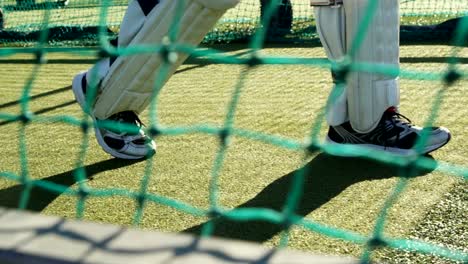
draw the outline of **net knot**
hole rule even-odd
[[[103,48],[101,48],[97,53],[98,58],[102,59],[116,57],[112,55],[107,49]]]
[[[30,123],[32,119],[32,114],[29,112],[26,112],[22,113],[22,114],[18,116],[18,120],[23,124],[25,125],[26,124]]]
[[[305,148],[306,151],[308,155],[310,155],[320,150],[320,146],[319,148],[315,143],[311,142],[313,143],[309,143]]]
[[[210,218],[217,218],[222,216],[223,215],[221,211],[217,208],[212,208],[207,212],[207,216]]]
[[[80,199],[84,199],[87,198],[90,194],[89,190],[88,189],[84,187],[80,187],[78,191],[78,193],[77,193],[80,198]]]
[[[444,79],[445,84],[449,86],[452,85],[462,77],[462,75],[455,70],[451,69],[453,70],[448,71],[445,75],[443,81]]]
[[[162,134],[161,130],[155,126],[151,126],[151,127],[148,131],[149,136],[152,138],[154,138]]]
[[[262,60],[258,57],[254,55],[252,56],[248,59],[246,64],[250,67],[252,67],[256,66],[260,64],[262,64]]]
[[[378,237],[374,237],[370,239],[367,244],[368,244],[369,247],[374,248],[384,247],[386,244],[386,242],[380,238]]]
[[[85,121],[81,122],[80,126],[83,133],[87,133],[89,129],[89,123]]]
[[[172,43],[169,37],[168,38],[167,36],[163,38],[162,43],[161,50],[160,48],[159,54],[164,61],[164,62],[172,64],[177,62],[178,58],[178,56],[177,52],[175,52],[172,46]]]
[[[47,59],[46,59],[44,50],[40,49],[35,52],[35,63],[38,64],[45,64],[47,61]]]
[[[141,208],[144,204],[146,200],[146,195],[142,193],[138,194],[136,197],[136,201],[139,207]]]
[[[219,134],[219,138],[222,146],[226,146],[228,142],[228,137],[230,133],[227,128],[224,129],[220,130]]]
[[[350,71],[350,65],[346,63],[336,68],[332,68],[332,78],[334,83],[341,84],[346,82],[346,78]]]
[[[282,230],[289,230],[293,224],[294,222],[290,216],[288,215],[286,215],[281,223],[281,226]]]

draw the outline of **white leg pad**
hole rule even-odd
[[[146,21],[146,17],[140,7],[138,1],[135,0],[130,2],[128,6],[122,22],[120,28],[118,40],[118,47],[126,47],[137,34],[142,27],[145,21]],[[87,73],[86,76],[88,87],[95,87],[106,77],[110,69],[109,58],[98,61]]]
[[[397,76],[392,76],[374,73],[352,71],[348,76],[347,80],[347,98],[349,119],[354,130],[363,133],[369,132],[375,128],[379,122],[385,110],[392,106],[399,106],[399,89]],[[389,66],[399,67],[399,0],[378,0],[378,6],[375,13],[372,18],[365,34],[365,37],[359,48],[352,58],[352,62],[379,64]],[[346,0],[344,4],[346,20],[346,35],[348,50],[358,32],[361,21],[365,18],[367,5],[372,0]]]
[[[159,54],[146,54],[130,56],[120,56],[112,65],[101,85],[101,91],[96,100],[94,107],[94,115],[99,119],[105,119],[114,114],[124,111],[132,111],[139,113],[145,109],[149,103],[157,74],[164,62]],[[228,9],[233,7],[241,0],[184,0],[183,14],[179,21],[178,35],[175,42],[191,45],[198,45],[203,39],[206,34],[217,22]],[[140,30],[131,40],[128,46],[158,44],[168,35],[173,25],[174,17],[181,2],[173,0],[162,0],[148,15]],[[183,62],[187,58],[187,54],[179,54],[176,62],[172,63],[168,74],[164,80],[167,80]]]
[[[320,7],[316,6],[314,9],[315,17],[317,24],[317,31],[328,58],[333,62],[338,62],[343,60],[346,54],[346,33],[345,29],[346,23],[344,9],[342,6],[338,7],[330,7],[326,6]],[[338,97],[333,100],[330,99],[326,113],[327,123],[332,126],[337,126],[347,121],[348,121],[347,104],[346,92],[342,92]],[[336,83],[332,89],[336,89]]]
[[[109,59],[107,58],[105,59],[99,60],[98,62],[93,65],[93,67],[87,71],[86,76],[88,87],[98,87],[99,82],[108,74],[110,66],[109,65]]]
[[[118,39],[118,47],[124,47],[128,46],[143,26],[146,21],[146,17],[143,12],[137,0],[132,0],[129,4],[121,24]]]
[[[353,71],[349,73],[346,80],[345,91],[331,102],[327,110],[327,122],[332,126],[337,126],[349,120],[356,131],[364,133],[371,131],[378,123],[384,111],[391,106],[399,106],[399,94],[398,79],[394,76],[382,75],[382,74]],[[329,6],[315,7],[315,16],[317,23],[317,30],[328,57],[332,61],[338,62],[344,59],[358,33],[360,23],[366,15],[366,10],[369,0],[346,0],[342,6]],[[398,67],[399,63],[399,0],[378,0],[378,7],[366,31],[364,39],[356,54],[351,58],[352,62],[363,63],[381,64]]]

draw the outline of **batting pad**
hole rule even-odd
[[[129,56],[120,56],[112,65],[101,85],[101,93],[97,98],[94,108],[94,115],[99,119],[105,119],[114,114],[124,111],[142,112],[148,105],[151,99],[151,94],[157,75],[165,60],[158,54],[141,54]],[[217,22],[228,9],[233,7],[241,0],[187,0],[183,1],[163,0],[148,14],[142,27],[129,44],[129,46],[161,43],[173,28],[174,17],[179,14],[177,8],[183,8],[178,25],[178,34],[175,42],[180,44],[197,45],[201,42],[206,34]],[[178,54],[177,60],[170,65],[169,73],[164,78],[165,83],[169,78],[188,56],[187,54]]]
[[[317,31],[321,40],[322,45],[326,52],[327,56],[331,61],[338,62],[342,61],[346,54],[346,44],[345,17],[344,8],[341,6],[332,8],[327,6],[324,7],[314,6],[314,12],[317,23]],[[347,102],[347,98],[346,92],[343,92],[327,106],[327,123],[332,126],[336,126],[340,125],[348,120]],[[335,82],[333,89],[336,89],[336,84]]]
[[[364,33],[359,31],[359,27],[368,14],[366,12],[370,0],[346,0],[341,7],[318,7],[316,11],[318,28],[321,40],[327,52],[328,57],[333,60],[339,60],[344,58],[344,54],[348,54],[355,39],[360,33],[365,35],[358,49],[350,57],[352,63],[367,63],[376,65],[399,66],[399,0],[378,0],[375,12],[371,14],[371,19]],[[392,76],[369,72],[352,70],[346,78],[346,93],[333,102],[329,109],[327,119],[330,125],[338,125],[349,120],[354,130],[363,133],[373,130],[379,122],[385,110],[392,106],[399,106],[399,89],[397,76]],[[345,32],[344,36],[338,32]],[[344,12],[339,10],[344,8]]]

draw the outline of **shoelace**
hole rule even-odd
[[[413,126],[412,125],[412,121],[407,117],[395,111],[387,111],[386,114],[388,118],[389,119],[390,119],[393,125],[396,125],[396,123],[401,123],[409,127]]]
[[[110,117],[109,119],[112,120],[125,123],[139,126],[139,127],[143,125],[143,123],[136,114],[132,111],[125,111],[116,114]]]
[[[140,128],[145,125],[143,123],[136,114],[132,111],[125,111],[113,115],[108,119],[119,123],[123,123],[128,126],[129,125],[134,125],[139,128]],[[122,128],[117,125],[115,133],[116,132],[126,134],[130,132],[129,129]]]
[[[395,111],[390,110],[385,112],[385,121],[390,121],[393,127],[397,127],[397,123],[403,124],[406,126],[410,127],[412,126],[411,121],[409,118]],[[385,148],[389,146],[389,137],[387,129],[384,129],[383,134],[385,138],[384,148],[385,146]],[[400,132],[398,132],[396,136],[396,140],[393,142],[392,146],[393,146],[397,145],[400,139]]]

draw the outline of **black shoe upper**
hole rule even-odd
[[[133,111],[125,111],[113,115],[106,120],[109,121],[115,121],[106,129],[119,135],[135,135],[135,136],[140,134],[140,130],[143,125],[142,121],[139,118]],[[126,143],[122,137],[117,137],[113,134],[107,134],[104,135],[103,139],[109,146],[115,149],[120,149],[124,147]],[[132,138],[131,142],[136,145],[144,145],[147,143],[147,139],[144,137],[140,137],[136,136],[138,137]]]
[[[412,125],[408,119],[392,109],[385,112],[376,128],[368,133],[359,133],[354,130],[349,121],[339,126],[334,127],[330,126],[328,133],[328,137],[333,141],[337,143],[348,144],[370,144],[388,147],[395,147],[403,149],[411,149],[415,144],[418,138],[418,134],[411,128]]]

